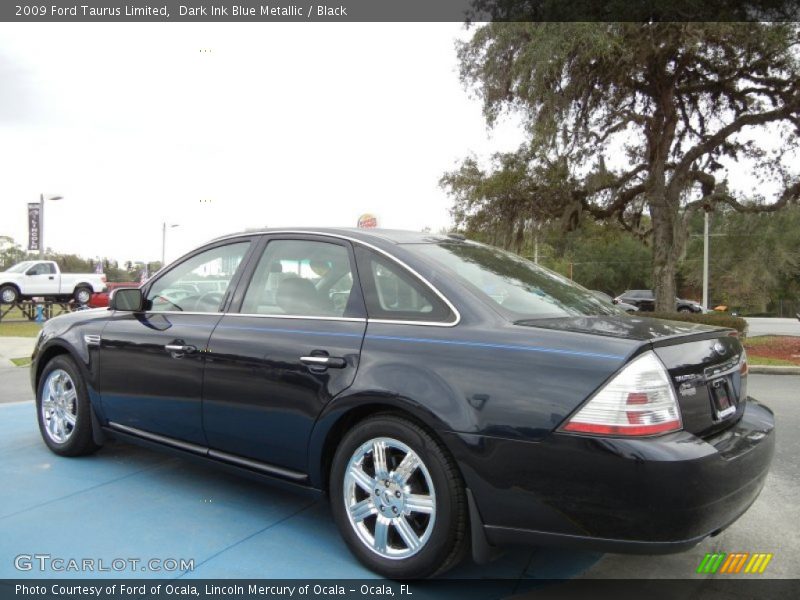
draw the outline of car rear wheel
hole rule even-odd
[[[680,307],[678,310],[679,313],[689,313],[693,312],[691,308],[685,307]]]
[[[94,442],[92,432],[91,408],[86,389],[77,367],[72,359],[65,355],[60,355],[51,360],[44,368],[38,384],[36,403],[40,432],[46,444],[54,453],[65,456],[75,456],[91,454],[99,448]]]
[[[334,518],[348,546],[361,562],[374,571],[386,577],[401,579],[428,577],[446,571],[462,559],[467,549],[467,513],[464,486],[459,472],[445,448],[426,431],[412,422],[393,415],[382,415],[363,421],[347,434],[338,447],[331,470],[330,496]]]
[[[86,287],[77,287],[74,292],[74,298],[77,303],[82,305],[88,303],[91,298],[92,290]]]

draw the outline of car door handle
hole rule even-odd
[[[164,346],[168,352],[181,353],[193,353],[198,349],[194,346],[188,345],[172,344],[168,344]]]
[[[299,358],[303,363],[310,366],[330,368],[344,368],[347,364],[345,359],[340,357],[318,356],[303,356]]]
[[[50,280],[54,280],[54,276],[49,276],[48,279]]]

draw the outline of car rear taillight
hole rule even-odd
[[[749,371],[749,367],[748,365],[746,352],[743,348],[741,355],[739,372],[741,377],[746,377]]]
[[[621,436],[646,436],[679,430],[682,426],[680,413],[676,396],[665,367],[651,350],[633,360],[610,380],[561,427],[562,431],[580,433]]]

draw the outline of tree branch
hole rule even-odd
[[[754,114],[746,114],[739,117],[709,137],[686,152],[684,156],[678,164],[675,172],[676,176],[687,173],[693,162],[705,154],[710,152],[726,141],[729,136],[747,126],[760,125],[773,121],[784,119],[791,116],[793,112],[800,110],[800,101],[792,104],[788,104],[778,109]]]

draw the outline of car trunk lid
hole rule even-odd
[[[545,328],[638,340],[652,349],[668,370],[680,407],[684,429],[701,437],[709,436],[735,423],[742,416],[746,394],[746,369],[743,365],[744,351],[735,330],[702,325],[641,317],[615,316],[589,317],[519,320],[516,325]]]

